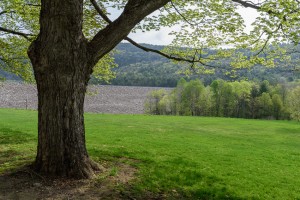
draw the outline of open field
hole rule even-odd
[[[300,199],[300,124],[296,122],[214,118],[194,117],[159,116],[95,114],[86,114],[87,147],[92,158],[102,164],[106,169],[105,173],[100,173],[96,179],[88,182],[80,183],[76,182],[71,184],[50,184],[42,178],[35,178],[29,170],[22,174],[23,178],[28,172],[26,181],[18,179],[16,174],[12,175],[7,174],[13,171],[20,171],[21,167],[33,161],[36,147],[37,111],[31,111],[8,109],[0,109],[0,199],[23,199],[43,198],[48,199],[97,199],[101,197],[105,199],[281,199]],[[27,179],[34,179],[30,183]],[[56,193],[52,190],[61,191]]]

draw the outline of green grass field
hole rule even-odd
[[[132,183],[132,189],[137,195],[146,192],[157,194],[166,194],[168,198],[194,199],[300,199],[300,124],[296,122],[215,118],[164,116],[126,115],[92,114],[86,114],[87,147],[92,158],[100,162],[112,162],[118,159],[136,167],[138,170],[136,179]],[[35,155],[37,134],[37,112],[11,109],[0,109],[0,174],[16,169],[20,166],[27,164],[33,161]],[[114,173],[118,173],[117,168]]]

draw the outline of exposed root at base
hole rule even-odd
[[[105,170],[103,166],[102,166],[98,163],[94,161],[89,158],[86,158],[77,163],[71,166],[68,165],[64,166],[55,166],[43,165],[37,162],[34,163],[31,167],[33,171],[43,177],[56,178],[80,179],[89,179],[94,178],[96,174],[103,172]]]
[[[91,179],[76,179],[67,177],[47,176],[45,174],[37,173],[27,166],[19,169],[13,173],[0,175],[0,199],[109,199],[114,199],[118,200],[129,199],[151,199],[150,194],[145,198],[136,198],[135,194],[130,185],[134,182],[137,169],[134,167],[121,161],[121,159],[114,162],[103,162],[104,167],[96,162],[91,160],[87,162],[90,169],[93,169],[93,173],[98,175]],[[117,170],[117,172],[113,174],[111,172]]]

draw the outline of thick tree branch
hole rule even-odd
[[[18,35],[23,37],[29,41],[31,41],[29,37],[30,36],[32,35],[30,34],[28,34],[12,30],[1,27],[0,26],[0,31],[5,32],[11,34]]]
[[[195,63],[199,63],[205,66],[211,67],[215,67],[202,62],[202,58],[196,59],[197,50],[195,53],[195,56],[191,59],[183,58],[170,55],[169,55],[158,50],[152,49],[141,45],[136,42],[130,38],[128,37],[126,37],[123,39],[129,42],[133,45],[147,52],[152,52],[160,55],[166,58],[177,61],[181,61],[191,63],[192,65]],[[90,0],[96,10],[101,17],[109,24],[113,23],[102,10],[99,6],[95,0]]]
[[[137,24],[148,15],[160,8],[171,0],[154,0],[150,1],[146,0],[129,0],[124,9],[121,15],[115,21],[111,21],[106,18],[106,19],[109,24],[103,29],[99,31],[89,43],[89,51],[92,57],[92,61],[91,66],[98,62],[99,58],[100,59],[111,50],[119,43],[124,39],[125,39],[130,32],[134,27]],[[101,15],[105,13],[100,11]],[[96,5],[94,1],[93,5]]]

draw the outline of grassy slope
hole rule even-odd
[[[147,190],[156,193],[164,193],[175,196],[179,194],[186,198],[229,199],[291,199],[300,198],[300,174],[299,170],[300,162],[300,124],[295,122],[277,121],[264,121],[237,119],[191,117],[127,115],[114,115],[86,114],[87,145],[91,156],[96,160],[103,162],[125,157],[129,163],[136,166],[139,170],[138,178],[133,187],[137,194]],[[36,141],[36,125],[37,115],[36,111],[26,111],[6,109],[0,109],[0,173],[32,161],[34,157]]]

